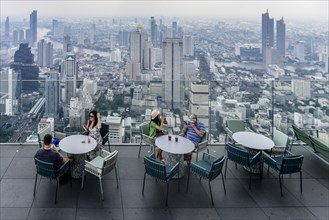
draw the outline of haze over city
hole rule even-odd
[[[110,17],[117,16],[154,16],[205,17],[234,18],[240,18],[259,19],[259,14],[268,9],[274,17],[283,17],[287,19],[306,21],[314,21],[312,20],[328,22],[328,1],[324,0],[320,1],[232,1],[29,1],[1,0],[1,19],[5,16],[10,16],[18,18],[22,16],[26,16],[31,10],[38,10],[40,18],[44,17],[57,16],[73,17],[80,16]]]

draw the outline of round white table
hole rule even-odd
[[[95,149],[97,145],[97,143],[95,139],[89,136],[83,135],[73,135],[64,138],[60,141],[59,146],[59,147],[62,151],[73,155],[74,159],[74,163],[71,167],[71,174],[72,178],[81,178],[83,174],[85,160],[86,158],[86,153],[87,153]],[[88,143],[88,138],[90,141],[90,143]]]
[[[94,149],[96,148],[97,144],[96,140],[94,138],[84,135],[70,135],[72,136],[68,136],[62,139],[59,144],[59,148],[63,151],[70,154],[83,154],[89,152]],[[90,143],[88,143],[88,138],[90,139]]]
[[[184,137],[176,135],[171,135],[171,140],[169,141],[168,135],[164,135],[155,139],[155,145],[167,153],[165,157],[166,159],[166,164],[173,165],[175,165],[178,161],[179,163],[179,174],[174,176],[173,178],[180,178],[184,176],[184,154],[188,153],[193,151],[195,147],[194,143],[188,139]],[[177,143],[175,140],[176,136],[178,139]]]
[[[260,163],[261,169],[259,169],[259,166],[253,166],[251,170],[247,169],[250,172],[255,173],[259,173],[259,170],[262,170],[263,162],[263,153],[262,155],[263,150],[268,150],[274,147],[274,142],[269,138],[261,134],[245,131],[240,131],[242,132],[237,132],[233,134],[233,139],[238,143],[250,149],[253,149],[249,152],[253,154],[256,152],[252,150],[261,151]],[[262,172],[260,172],[261,178],[262,176]]]
[[[178,154],[183,154],[188,153],[194,150],[195,146],[193,142],[186,138],[181,136],[175,135],[171,135],[171,139],[169,142],[168,135],[162,135],[164,136],[157,137],[155,140],[155,145],[164,151],[169,153]],[[178,137],[178,141],[176,143],[175,138],[176,137]]]
[[[248,148],[258,150],[268,150],[274,147],[274,142],[269,138],[261,134],[250,132],[244,131],[240,131],[242,132],[237,132],[233,134],[233,139],[238,143]]]

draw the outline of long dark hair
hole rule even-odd
[[[90,112],[88,116],[90,116],[91,113],[94,117],[94,123],[92,128],[94,128],[98,123],[97,111],[94,110]],[[91,120],[89,120],[88,123],[88,129],[91,123]]]
[[[159,114],[153,119],[150,120],[154,122],[158,125],[162,124],[161,123],[161,121],[159,115],[161,114]]]

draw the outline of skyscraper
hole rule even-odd
[[[9,18],[7,15],[5,22],[5,38],[9,39],[10,35],[10,29]]]
[[[294,52],[295,58],[297,58],[302,61],[304,61],[305,55],[304,49],[305,43],[304,41],[297,41],[294,46]]]
[[[15,52],[14,57],[14,62],[10,64],[11,69],[12,68],[20,74],[20,76],[22,83],[22,87],[21,87],[23,92],[32,92],[37,91],[39,90],[39,86],[38,77],[39,70],[38,66],[34,63],[34,56],[31,52],[31,48],[30,47],[29,48],[27,43],[24,43],[20,44],[19,49]]]
[[[127,31],[119,31],[118,36],[119,47],[120,46],[130,47],[129,46],[129,32]]]
[[[152,15],[151,20],[151,41],[153,45],[153,47],[157,47],[158,45],[158,28],[156,22],[156,21]]]
[[[273,47],[274,43],[274,22],[273,18],[270,18],[269,15],[268,10],[266,13],[262,14],[262,50],[263,58],[265,61],[266,53],[266,46],[268,45],[271,47]]]
[[[78,68],[75,54],[73,53],[67,53],[67,55],[65,61],[64,70],[66,78],[65,85],[65,100],[67,104],[70,103],[70,99],[73,97],[76,97],[76,93],[78,74]]]
[[[183,38],[183,49],[184,47],[183,52],[184,56],[194,56],[194,37],[189,35],[185,35]]]
[[[142,68],[143,68],[144,49],[144,44],[148,37],[146,32],[144,30],[143,32],[143,27],[140,25],[138,25],[136,30],[131,32],[130,35],[130,59],[133,60],[134,60],[140,63]]]
[[[172,34],[173,38],[179,37],[178,36],[178,28],[177,23],[178,22],[174,21],[172,23]]]
[[[63,56],[64,60],[66,58],[67,52],[71,52],[72,50],[71,40],[70,36],[64,36],[63,41]]]
[[[183,47],[183,43],[181,38],[166,38],[163,43],[162,54],[163,52],[163,73],[164,91],[163,98],[169,108],[173,109],[176,108],[180,108],[183,100],[183,93],[184,89],[182,85],[182,65]]]
[[[283,18],[276,22],[276,44],[279,54],[284,57],[285,55],[285,40],[286,30],[286,26],[284,22]]]
[[[37,42],[37,12],[38,11],[34,10],[33,11],[30,15],[30,43],[33,44]]]
[[[46,79],[45,86],[45,115],[50,116],[56,116],[59,112],[59,74],[57,71],[53,70],[49,72],[49,74]]]
[[[48,68],[52,67],[53,63],[53,44],[50,42],[47,43],[43,38],[42,40],[38,42],[38,63],[39,67],[48,67]]]

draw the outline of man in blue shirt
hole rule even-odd
[[[198,121],[197,116],[196,114],[192,114],[190,117],[190,122],[185,124],[182,130],[186,137],[187,138],[193,142],[196,147],[199,143],[200,143],[202,138],[206,132],[205,127],[203,123]],[[192,152],[191,152],[184,155],[184,160],[187,160],[189,163],[190,161],[192,156]]]
[[[50,134],[46,134],[44,137],[44,144],[43,148],[39,149],[36,154],[35,157],[40,160],[46,162],[55,164],[54,165],[54,169],[57,170],[61,167],[61,165],[65,163],[68,159],[61,154],[60,154],[56,148],[57,147],[53,147],[51,143],[52,139],[52,137]]]

